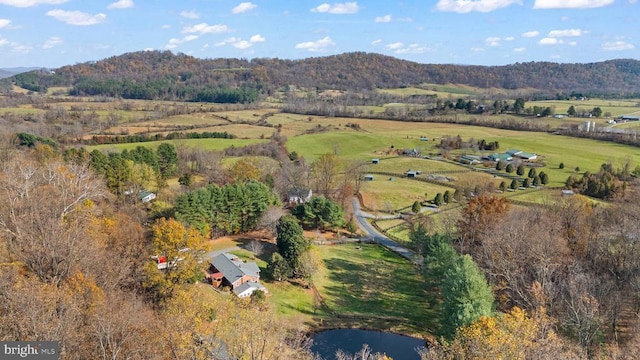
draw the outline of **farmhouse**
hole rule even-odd
[[[206,273],[205,277],[215,288],[226,287],[230,287],[232,292],[239,297],[246,297],[251,295],[254,291],[259,290],[267,292],[265,287],[259,283],[260,275],[260,270],[256,263],[252,262],[244,262],[235,255],[227,253],[222,253],[212,258],[208,269]]]
[[[419,171],[409,170],[406,172],[406,176],[409,178],[414,178],[422,172]]]

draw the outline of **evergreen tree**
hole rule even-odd
[[[500,186],[499,184],[499,188],[502,192],[506,191],[506,185],[505,181],[501,181]]]
[[[523,165],[521,164],[517,166],[516,174],[519,176],[523,176],[525,171],[525,169]]]
[[[496,163],[496,170],[501,171],[505,168],[505,163],[501,160]]]
[[[415,201],[412,206],[412,211],[414,214],[418,214],[420,212],[421,208],[421,206],[419,202],[417,201]]]
[[[166,179],[176,174],[177,171],[178,159],[177,151],[174,145],[170,143],[162,143],[157,147],[158,166],[161,176]]]
[[[447,268],[442,279],[441,288],[443,300],[443,311],[442,334],[447,337],[451,338],[459,327],[468,326],[482,316],[491,316],[493,312],[493,304],[494,300],[491,288],[487,283],[485,278],[482,272],[469,255],[456,256],[455,261],[451,264]]]
[[[532,181],[532,185],[535,187],[538,187],[540,184],[541,180],[539,176],[535,176],[537,177],[534,177]]]
[[[547,174],[543,172],[541,172],[540,176],[540,180],[541,184],[546,185],[549,183],[549,178]]]
[[[536,169],[534,168],[530,168],[529,172],[528,173],[528,177],[532,179],[535,178],[537,174],[536,173]]]
[[[529,188],[531,184],[531,179],[527,177],[527,178],[524,179],[522,187],[523,186],[525,188]]]
[[[276,241],[279,252],[286,261],[291,269],[298,269],[301,258],[304,253],[310,249],[310,243],[303,235],[303,230],[296,218],[290,215],[286,215],[280,218],[276,227],[277,234]]]
[[[514,171],[513,165],[510,163],[508,164],[507,165],[505,169],[506,172],[510,174]]]
[[[274,280],[279,281],[290,278],[294,274],[288,263],[277,251],[272,254],[271,260],[268,267],[268,270]]]
[[[434,199],[434,203],[436,206],[440,206],[443,205],[444,200],[443,199],[443,194],[438,192]]]
[[[559,169],[564,169],[565,166],[563,162],[562,161],[559,165]]]
[[[510,189],[515,190],[518,188],[518,181],[515,179],[513,179],[510,185]]]
[[[451,195],[449,190],[446,190],[443,195],[443,199],[444,203],[449,203],[451,199]]]

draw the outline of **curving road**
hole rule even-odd
[[[359,228],[367,234],[364,239],[371,240],[371,239],[393,251],[405,258],[416,264],[419,263],[418,256],[412,251],[400,245],[396,242],[390,239],[379,232],[370,224],[367,221],[368,218],[373,219],[385,219],[398,218],[398,216],[375,216],[362,211],[358,199],[353,197],[352,203],[354,214]]]

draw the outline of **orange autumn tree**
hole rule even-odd
[[[459,239],[463,247],[467,244],[474,246],[481,245],[485,236],[489,234],[494,227],[498,225],[509,209],[510,205],[508,200],[504,197],[499,197],[482,194],[471,198],[463,210],[461,218],[458,221]]]

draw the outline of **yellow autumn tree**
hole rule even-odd
[[[150,291],[156,301],[162,301],[170,298],[176,289],[182,285],[197,280],[202,274],[202,267],[200,263],[200,257],[206,246],[202,234],[193,228],[187,228],[181,223],[174,219],[159,218],[152,227],[152,247],[156,261],[149,261],[145,267],[146,273],[145,287]]]
[[[522,309],[514,307],[507,313],[492,317],[482,317],[472,324],[458,329],[452,342],[435,345],[422,355],[423,360],[450,359],[489,359],[504,360],[537,358],[544,359],[580,359],[583,354],[578,348],[569,344],[552,331],[549,325],[550,320],[543,309],[530,316]]]

